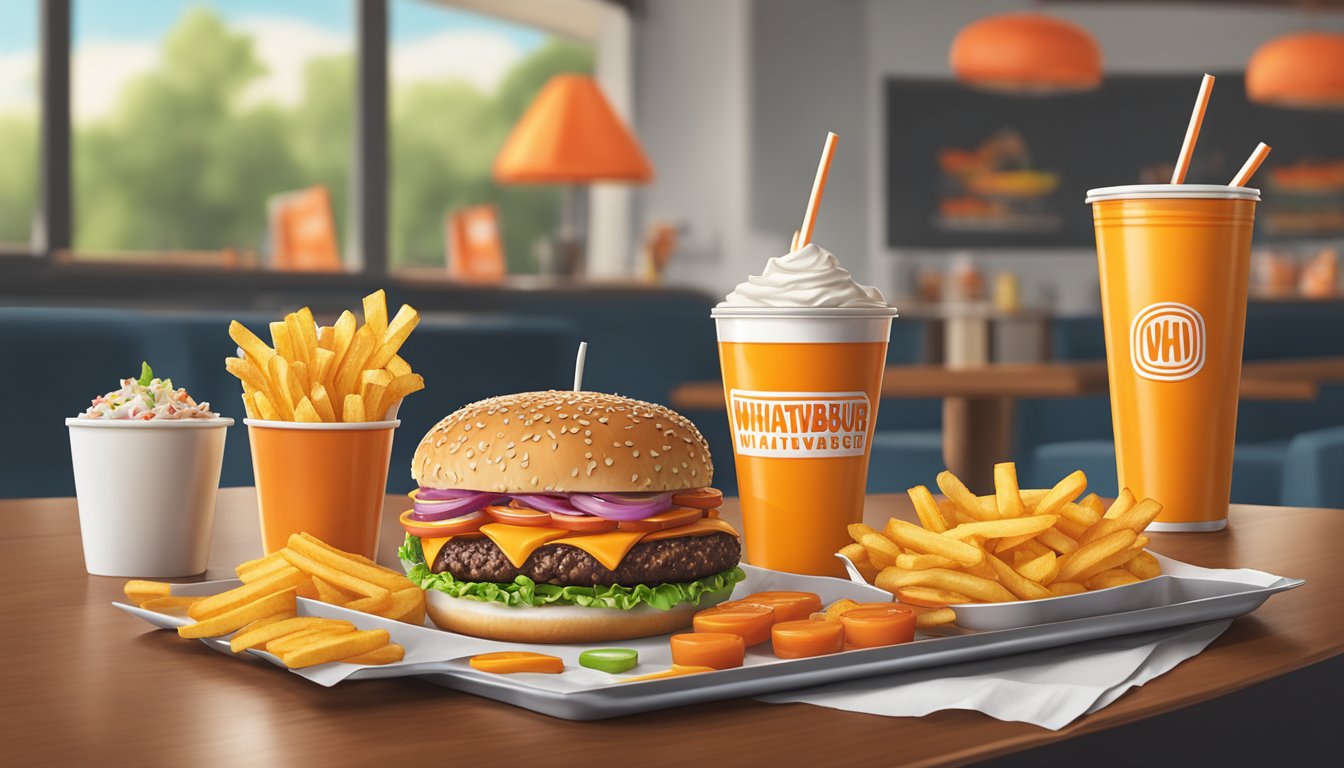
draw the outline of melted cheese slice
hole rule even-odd
[[[556,540],[550,543],[569,545],[580,549],[590,555],[609,570],[615,571],[624,557],[635,544],[648,535],[643,532],[633,532],[616,531],[607,533],[580,535]]]
[[[419,539],[427,567],[432,567],[444,545],[451,540],[454,536],[448,536],[444,537],[427,538],[423,537]]]
[[[703,518],[688,525],[645,534],[643,541],[651,541],[688,536],[706,535],[714,533],[727,533],[734,536],[739,536],[738,532],[728,523],[718,518]]]
[[[481,526],[480,531],[494,542],[516,568],[520,568],[530,555],[539,547],[546,543],[572,535],[572,531],[548,527],[524,526],[494,523]]]

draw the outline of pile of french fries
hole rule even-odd
[[[397,353],[420,320],[417,311],[405,304],[389,322],[385,294],[381,289],[363,299],[364,324],[358,327],[354,314],[345,310],[332,326],[317,326],[310,308],[304,308],[270,324],[271,346],[236,320],[230,323],[229,334],[244,356],[226,358],[226,369],[242,381],[243,398],[248,418],[306,422],[358,422],[383,420],[388,410],[407,395],[424,388],[424,381]]]
[[[287,546],[267,556],[238,565],[236,572],[243,586],[210,596],[172,596],[169,584],[132,579],[125,586],[126,597],[144,609],[169,614],[183,612],[196,622],[177,629],[181,638],[219,637],[236,632],[230,643],[235,654],[251,648],[261,648],[278,656],[287,667],[298,668],[335,661],[362,664],[385,664],[402,660],[405,648],[390,641],[387,630],[359,630],[349,621],[312,617],[296,617],[296,596],[314,599],[374,615],[418,625],[425,619],[425,592],[403,575],[359,555],[341,551],[306,533],[291,535]]]
[[[1152,498],[1139,501],[1125,488],[1108,509],[1095,493],[1074,502],[1087,488],[1084,472],[1074,471],[1049,490],[1019,490],[1014,463],[995,465],[995,495],[975,496],[951,471],[938,474],[937,485],[946,498],[938,501],[924,485],[907,490],[921,525],[891,518],[881,532],[862,523],[848,526],[855,543],[841,549],[869,582],[896,595],[902,602],[930,606],[1049,598],[1128,584],[1158,576],[1161,572],[1158,560],[1144,549],[1150,540],[1142,533],[1162,509]]]

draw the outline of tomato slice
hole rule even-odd
[[[822,610],[820,597],[816,593],[792,591],[771,591],[751,594],[735,602],[769,606],[774,609],[776,621],[787,622],[807,619],[811,614]]]
[[[740,636],[749,647],[769,641],[772,626],[775,622],[774,609],[768,606],[740,603],[730,605],[722,604],[696,613],[693,619],[694,632],[727,633]]]
[[[480,511],[473,512],[459,517],[436,522],[429,522],[417,521],[410,517],[414,510],[407,510],[399,518],[402,527],[409,533],[417,537],[430,538],[458,535],[478,531],[482,525],[492,522],[490,518]]]
[[[845,626],[839,622],[807,620],[780,622],[772,627],[772,644],[775,655],[780,658],[803,658],[830,654],[838,652],[844,649]]]
[[[696,632],[694,633],[675,634],[670,637],[670,645],[674,665],[691,666],[704,666],[719,670],[733,668],[742,666],[745,656],[745,644],[743,638],[735,634],[712,632]]]
[[[617,522],[590,515],[570,515],[551,513],[549,524],[553,527],[583,533],[603,533],[617,530]]]
[[[689,507],[675,507],[642,520],[622,521],[618,523],[618,530],[650,532],[684,526],[695,522],[702,518],[702,510]]]
[[[564,667],[563,660],[557,657],[544,654],[528,652],[506,651],[482,654],[471,657],[469,663],[471,667],[480,671],[498,674],[507,674],[525,672],[556,674],[563,672]]]
[[[687,491],[677,492],[671,497],[674,505],[704,509],[713,509],[721,506],[723,499],[723,492],[711,487],[706,487]]]
[[[552,519],[550,514],[525,507],[503,506],[487,506],[484,510],[487,516],[500,523],[525,526],[551,526]]]
[[[704,517],[716,519],[720,517],[720,510],[716,508],[714,509],[709,509],[704,511]]]
[[[915,635],[916,613],[910,608],[892,604],[879,606],[857,607],[844,612],[838,619],[845,629],[844,636],[846,648],[865,648],[886,646],[913,641]]]

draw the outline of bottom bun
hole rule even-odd
[[[438,627],[452,632],[500,641],[524,643],[577,643],[600,642],[637,638],[670,633],[690,626],[695,613],[724,601],[731,595],[731,590],[703,593],[698,604],[684,603],[665,611],[646,604],[627,610],[569,605],[553,606],[507,606],[500,603],[453,597],[436,590],[427,590],[427,613]]]

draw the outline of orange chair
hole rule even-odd
[[[490,205],[480,205],[461,209],[449,213],[446,218],[447,260],[449,273],[452,278],[474,282],[497,282],[502,280],[507,273],[497,207]]]
[[[275,269],[291,271],[341,271],[342,267],[330,196],[325,186],[317,185],[305,189],[278,195],[271,198],[268,205],[272,245],[272,265]]]

